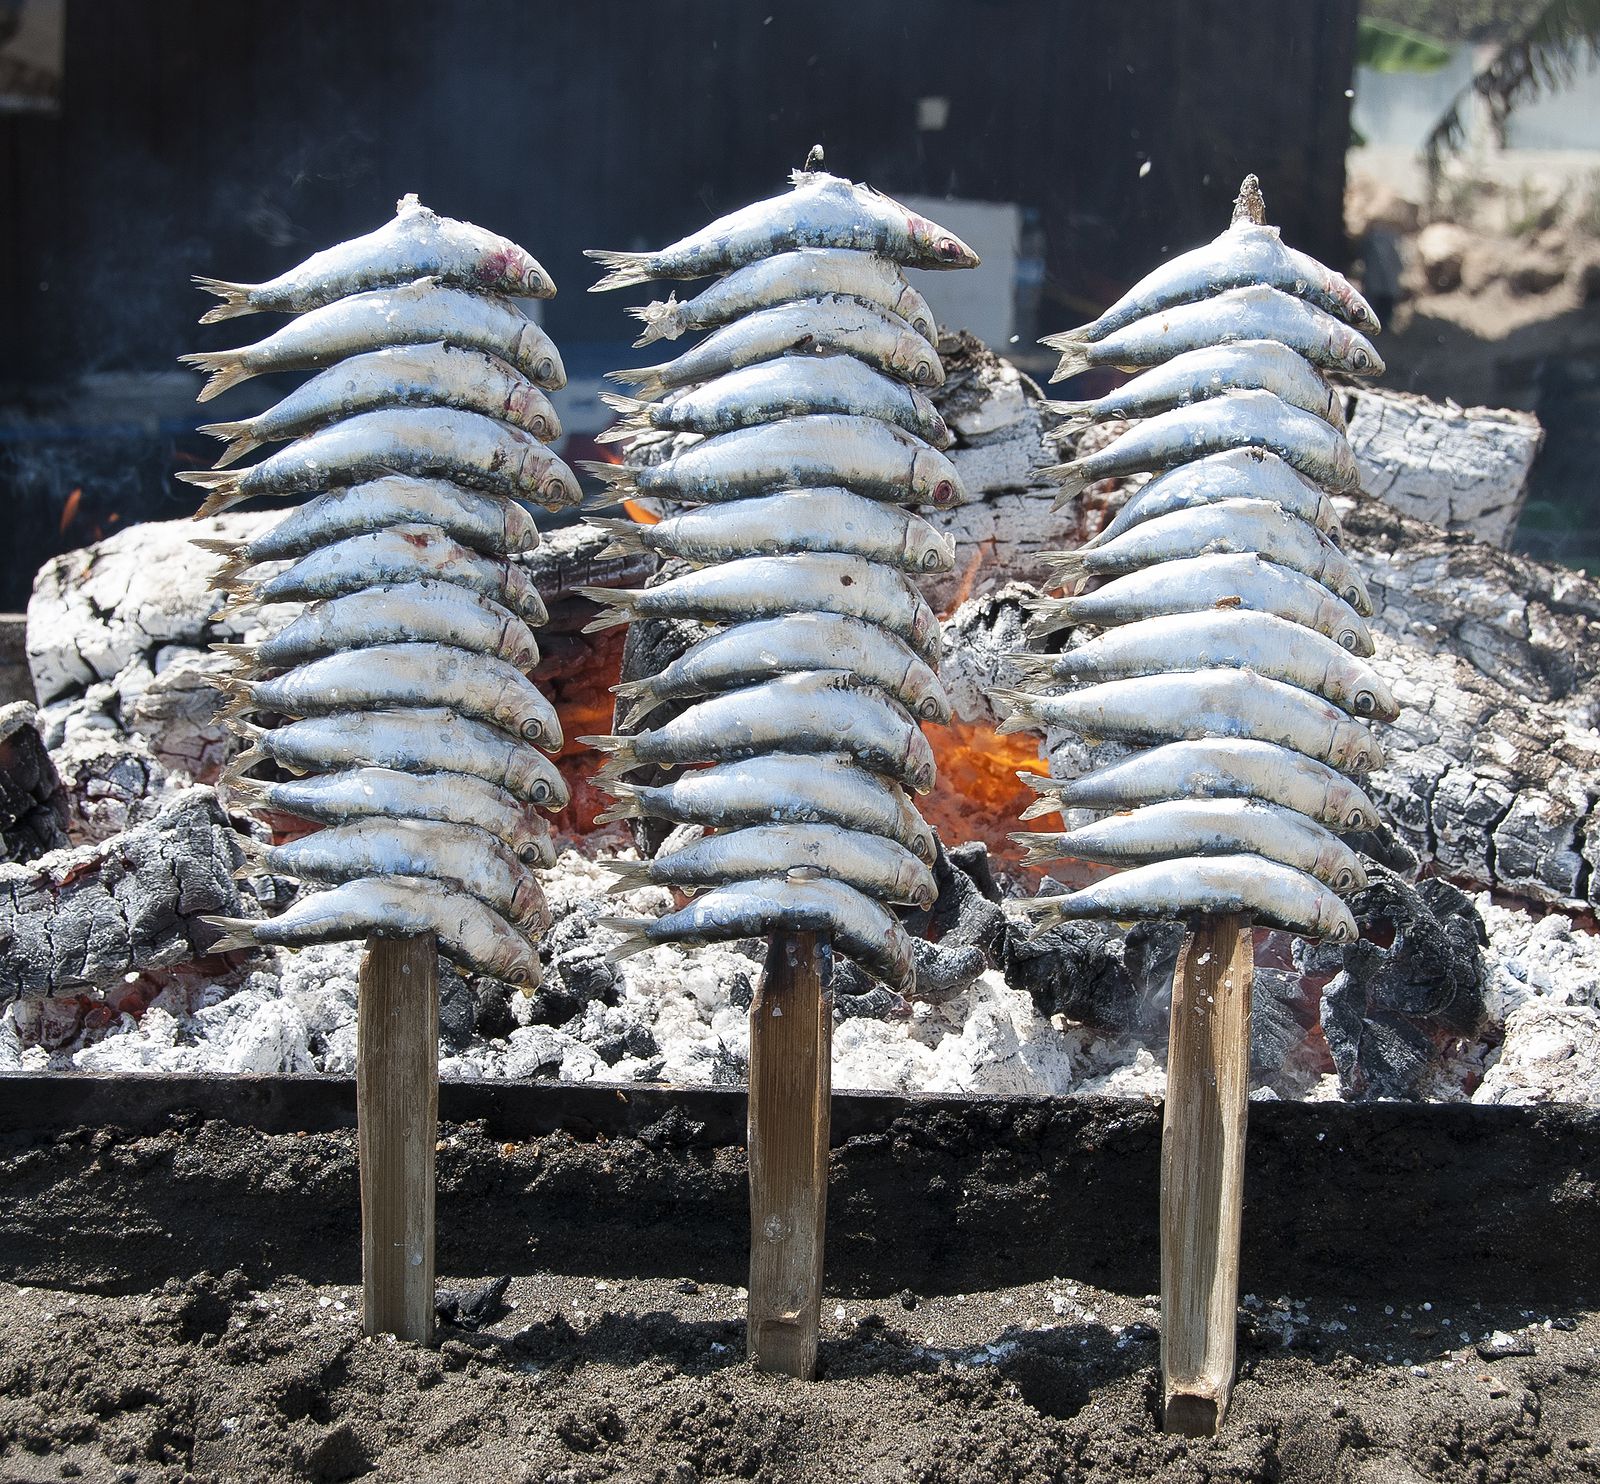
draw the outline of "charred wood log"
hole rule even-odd
[[[31,863],[0,865],[0,1000],[104,989],[127,974],[192,961],[205,953],[217,934],[198,920],[204,914],[240,915],[240,896],[231,871],[241,862],[235,836],[211,789],[195,787],[177,798],[154,819],[102,844],[55,851]]]
[[[0,708],[0,859],[22,863],[67,845],[67,799],[64,787],[36,726],[36,709],[30,702],[18,701]]]

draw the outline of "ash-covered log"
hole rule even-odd
[[[205,914],[241,915],[240,896],[231,872],[242,860],[234,834],[211,788],[197,787],[182,794],[152,820],[102,844],[55,851],[27,864],[0,865],[0,1001],[26,996],[56,995],[107,988],[129,973],[188,962],[204,955],[217,934],[199,920]]]
[[[66,792],[37,728],[35,707],[30,702],[20,701],[0,707],[0,861],[25,862],[69,844],[66,828],[68,815]]]

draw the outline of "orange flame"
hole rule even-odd
[[[622,504],[629,517],[636,523],[644,525],[652,525],[660,522],[661,517],[633,499],[623,499]]]
[[[82,488],[74,488],[69,494],[64,503],[59,524],[59,534],[64,535],[76,517],[82,501]]]
[[[956,718],[947,726],[929,726],[926,732],[938,764],[938,780],[932,793],[918,801],[920,810],[947,843],[958,843],[972,839],[983,839],[997,863],[1017,865],[1023,852],[1007,837],[1011,831],[1023,828],[1017,818],[1036,795],[1015,776],[1019,770],[1047,775],[1049,766],[1040,758],[1038,739],[1028,735],[997,735],[987,722],[969,722]]]

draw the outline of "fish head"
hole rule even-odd
[[[1370,616],[1373,612],[1373,606],[1367,589],[1360,576],[1352,571],[1341,575],[1337,584],[1337,594],[1361,616]]]
[[[1319,852],[1318,869],[1322,877],[1338,895],[1344,896],[1353,891],[1364,889],[1368,884],[1367,875],[1359,860],[1341,846],[1331,846]]]
[[[953,569],[955,560],[954,541],[924,521],[908,521],[903,546],[903,557],[919,573],[947,572]]]
[[[916,333],[932,344],[936,341],[937,326],[932,310],[923,296],[911,284],[903,282],[892,307],[893,312],[906,321]]]
[[[553,390],[564,387],[567,381],[564,365],[554,344],[536,323],[530,320],[518,332],[517,365],[540,387]]]
[[[557,854],[554,843],[535,806],[519,801],[513,825],[513,847],[516,854],[526,865],[547,869],[555,864]]]
[[[1330,335],[1330,349],[1342,369],[1353,375],[1367,377],[1381,376],[1385,370],[1385,364],[1373,345],[1360,331],[1340,324]]]
[[[926,603],[918,602],[911,624],[911,639],[913,647],[922,653],[939,654],[942,632],[938,619]]]
[[[1390,722],[1398,717],[1400,708],[1391,688],[1380,676],[1362,666],[1363,672],[1351,685],[1351,704],[1356,715],[1368,719]]]
[[[903,758],[906,782],[918,793],[926,794],[932,790],[937,776],[936,763],[929,742],[919,727],[913,726],[909,729]]]
[[[539,503],[552,511],[575,507],[581,503],[583,497],[582,488],[572,470],[562,460],[551,458],[547,463],[539,459],[534,482]]]
[[[953,464],[942,454],[932,448],[919,448],[914,455],[911,477],[911,499],[916,502],[930,504],[940,509],[948,509],[967,502],[967,492]]]
[[[942,385],[945,379],[942,364],[932,345],[917,332],[903,331],[896,335],[894,344],[887,358],[888,366],[893,373],[913,386],[925,388]]]
[[[519,724],[518,731],[522,739],[547,751],[558,751],[563,743],[558,723],[553,729],[543,718],[529,715],[523,718]]]
[[[536,880],[530,875],[522,875],[516,881],[513,889],[511,906],[514,919],[519,926],[541,933],[548,929],[552,919],[545,897]]]
[[[1314,924],[1322,938],[1337,943],[1349,943],[1357,941],[1360,936],[1359,927],[1350,911],[1337,897],[1327,894],[1325,899],[1319,903]]]
[[[904,679],[908,693],[916,695],[917,699],[912,709],[914,715],[919,721],[947,724],[953,715],[951,705],[935,672],[921,660],[914,659],[907,667]]]
[[[1333,751],[1335,764],[1344,770],[1363,773],[1382,766],[1384,750],[1366,727],[1358,722],[1340,723]]]
[[[523,382],[511,390],[504,402],[505,420],[529,433],[540,441],[548,443],[561,436],[562,426],[547,396],[530,382]]]
[[[543,758],[530,752],[517,758],[513,765],[512,783],[514,790],[528,802],[553,811],[563,808],[570,802],[570,792],[561,776],[553,772]]]
[[[919,252],[920,266],[944,269],[974,268],[980,265],[980,256],[953,233],[917,214],[907,212],[907,225],[913,243]]]
[[[1325,811],[1327,818],[1338,818],[1337,830],[1343,833],[1355,833],[1378,829],[1381,823],[1375,809],[1362,790],[1355,784],[1343,779],[1334,779],[1329,783]]]
[[[938,851],[937,838],[931,826],[924,821],[907,799],[904,805],[906,820],[906,840],[909,848],[923,863],[931,865],[936,860]]]
[[[902,862],[894,873],[894,896],[897,901],[908,902],[925,910],[931,908],[937,899],[938,891],[933,877],[927,866],[913,859]]]
[[[1330,273],[1325,287],[1329,295],[1338,306],[1344,318],[1368,335],[1378,333],[1383,326],[1369,303],[1348,279],[1337,273]]]
[[[1347,604],[1340,600],[1329,616],[1327,632],[1344,650],[1361,657],[1369,657],[1374,651],[1370,630],[1358,614]]]

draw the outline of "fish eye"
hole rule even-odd
[[[554,375],[554,360],[547,356],[540,359],[535,369],[535,380],[548,380]]]
[[[524,285],[530,294],[538,296],[546,285],[544,278],[538,269],[530,267],[524,271]]]
[[[912,323],[914,329],[925,338],[931,339],[933,334],[933,327],[927,319],[919,315]]]
[[[938,256],[948,261],[960,261],[963,256],[961,246],[954,238],[944,237],[939,239],[935,245],[935,251]]]
[[[939,565],[941,553],[935,549],[930,549],[922,555],[920,564],[923,569],[929,571],[935,570]]]
[[[1371,357],[1364,348],[1355,347],[1352,354],[1352,359],[1355,369],[1359,372],[1369,370],[1372,364]]]
[[[551,796],[551,790],[548,782],[542,780],[534,783],[530,791],[534,802],[540,804],[548,802]]]
[[[1361,829],[1364,824],[1364,812],[1357,806],[1351,809],[1346,818],[1345,824],[1347,829],[1353,831]]]
[[[1334,888],[1341,893],[1349,891],[1354,885],[1355,880],[1354,873],[1347,867],[1338,872]]]
[[[1340,631],[1337,637],[1338,643],[1348,651],[1354,652],[1357,646],[1357,637],[1354,631],[1350,629],[1345,629]]]
[[[941,709],[937,698],[933,696],[926,696],[920,702],[918,708],[919,714],[925,719],[937,719]]]
[[[945,479],[939,481],[933,489],[932,498],[935,504],[943,505],[949,503],[954,497],[954,486],[952,481]]]
[[[558,475],[548,480],[543,488],[546,502],[553,505],[557,505],[565,503],[569,497],[565,481]]]
[[[1373,715],[1377,708],[1377,702],[1375,694],[1369,690],[1364,690],[1357,693],[1354,698],[1354,705],[1357,712],[1362,715]]]
[[[925,384],[931,381],[932,375],[932,368],[928,360],[923,359],[917,361],[911,369],[910,374],[914,382],[921,384]]]

